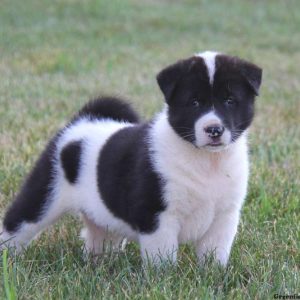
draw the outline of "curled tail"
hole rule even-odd
[[[113,97],[99,97],[87,103],[76,115],[73,120],[77,120],[77,119],[82,117],[87,116],[93,119],[100,119],[107,118],[112,119],[118,121],[123,121],[133,123],[139,123],[139,118],[137,114],[129,104],[120,99]]]

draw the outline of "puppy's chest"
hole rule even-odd
[[[167,211],[171,214],[179,221],[180,227],[179,240],[183,242],[190,240],[195,240],[205,233],[211,224],[216,214],[222,213],[235,203],[240,196],[241,182],[243,178],[239,176],[236,171],[224,166],[210,166],[206,168],[202,166],[193,165],[195,166],[178,166],[176,176],[170,176],[166,186],[165,199],[167,203]]]

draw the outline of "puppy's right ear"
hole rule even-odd
[[[179,61],[176,63],[167,67],[160,72],[156,77],[159,86],[164,95],[166,101],[169,105],[172,95],[177,83],[184,73],[184,61],[182,60],[183,61]]]

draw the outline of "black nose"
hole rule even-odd
[[[204,131],[208,134],[208,136],[213,138],[220,137],[221,137],[224,132],[225,129],[224,126],[218,125],[213,125],[209,126],[205,128],[204,127]]]

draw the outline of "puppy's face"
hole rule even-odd
[[[210,151],[220,151],[238,139],[244,131],[248,128],[252,121],[254,113],[254,98],[258,93],[261,82],[262,70],[255,65],[235,57],[232,57],[211,52],[205,52],[188,59],[179,61],[175,64],[168,67],[160,72],[157,77],[158,83],[165,97],[168,107],[168,114],[169,122],[177,134],[197,147],[203,147]]]

